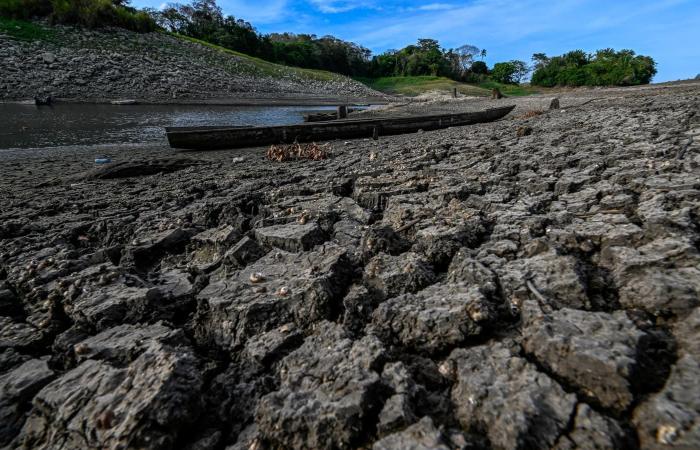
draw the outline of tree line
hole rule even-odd
[[[649,56],[637,55],[633,50],[622,50],[618,51],[608,48],[590,54],[580,50],[572,51],[560,56],[550,57],[543,53],[533,54],[534,70],[530,84],[546,87],[561,86],[619,86],[649,84],[656,72],[656,62]]]
[[[159,10],[151,9],[147,11],[157,24],[168,31],[206,41],[223,47],[282,64],[315,69],[322,69],[357,77],[436,75],[467,81],[474,74],[486,74],[486,64],[475,59],[486,55],[486,51],[470,45],[448,50],[441,48],[437,40],[421,39],[414,45],[410,45],[400,50],[391,50],[373,57],[370,50],[360,45],[330,36],[319,37],[307,34],[282,33],[260,34],[250,23],[232,16],[225,16],[215,0],[195,0],[190,4],[171,3]]]
[[[222,47],[281,64],[314,69],[321,69],[356,77],[444,76],[457,81],[476,83],[488,79],[507,84],[520,84],[532,72],[531,84],[545,87],[558,86],[633,85],[649,83],[656,73],[656,63],[651,57],[636,55],[634,51],[606,49],[589,54],[581,50],[572,51],[560,56],[549,57],[543,53],[534,53],[531,65],[519,60],[496,63],[490,70],[484,61],[487,51],[472,45],[465,45],[452,49],[442,48],[436,39],[422,39],[399,50],[389,50],[374,57],[370,50],[360,45],[330,36],[319,37],[311,34],[277,33],[261,34],[249,22],[224,13],[214,0],[194,0],[189,4],[170,3],[159,9],[138,10],[129,6],[129,0],[0,0],[0,16],[21,19],[44,17],[55,23],[71,24],[92,28],[108,26],[116,26],[140,32],[148,32],[160,29],[205,41]]]

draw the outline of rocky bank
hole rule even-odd
[[[63,27],[46,27],[41,39],[31,41],[19,40],[0,34],[0,100],[24,100],[39,95],[74,101],[102,101],[124,99],[158,102],[178,102],[190,100],[227,99],[233,103],[242,99],[327,98],[325,97],[358,99],[384,97],[383,95],[349,78],[328,72],[285,67],[163,33],[140,34],[120,29],[89,31]]]
[[[10,448],[295,449],[313,448],[432,449],[687,449],[700,447],[700,144],[700,84],[673,87],[585,92],[592,98],[561,96],[561,108],[524,118],[525,106],[500,122],[395,137],[332,143],[332,157],[322,161],[269,162],[263,149],[176,154],[162,147],[115,151],[116,168],[91,170],[91,150],[2,151],[0,222],[0,445]]]

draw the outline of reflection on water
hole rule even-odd
[[[0,104],[0,149],[56,147],[60,146],[165,142],[164,126],[250,125],[276,125],[301,123],[305,112],[314,111],[333,110],[335,107],[298,106],[284,107],[197,105],[85,105],[61,104],[50,107],[39,107],[22,104]]]

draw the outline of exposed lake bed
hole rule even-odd
[[[17,447],[52,446],[55,436],[68,436],[85,447],[93,435],[107,448],[133,442],[134,436],[173,447],[355,447],[384,449],[422,445],[440,448],[516,448],[525,441],[535,448],[575,448],[592,441],[601,448],[654,448],[669,442],[692,449],[700,440],[696,382],[700,375],[699,327],[700,83],[679,86],[577,91],[560,94],[560,110],[546,110],[550,98],[424,102],[396,108],[393,115],[517,104],[515,112],[497,122],[389,137],[331,141],[327,160],[276,162],[265,159],[265,148],[195,152],[173,151],[156,132],[173,111],[190,120],[231,120],[232,109],[151,109],[153,140],[96,145],[95,136],[84,136],[86,144],[0,151],[0,253],[1,377],[19,387],[5,398],[13,419],[6,429]],[[160,173],[104,179],[95,176],[95,155],[112,154],[115,161],[163,167]],[[109,140],[148,121],[127,109],[128,115],[111,121]],[[67,128],[74,129],[100,115],[95,108]]]

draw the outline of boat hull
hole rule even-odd
[[[338,139],[365,138],[380,135],[391,135],[411,133],[421,130],[425,131],[494,121],[503,117],[513,110],[514,106],[507,106],[483,111],[451,114],[374,119],[356,119],[309,123],[296,125],[261,127],[176,127],[166,128],[167,137],[171,147],[180,149],[199,150],[212,150],[242,148],[284,143],[322,141]]]

